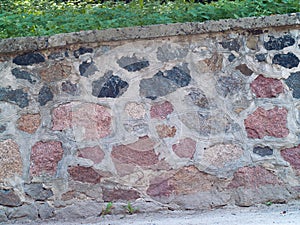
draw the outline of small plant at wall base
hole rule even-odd
[[[105,208],[102,208],[102,210],[100,214],[99,215],[99,216],[103,216],[112,214],[112,210],[114,207],[112,202],[111,202],[107,203],[107,204]]]
[[[125,207],[127,213],[131,215],[138,212],[138,209],[134,208],[130,202],[129,201]]]
[[[41,36],[72,32],[84,30],[92,30],[156,24],[164,24],[182,22],[200,22],[208,20],[216,20],[230,18],[234,18],[291,13],[300,11],[300,0],[224,0],[214,1],[209,4],[196,3],[198,1],[189,1],[177,0],[173,1],[149,0],[134,0],[127,4],[122,1],[113,2],[109,1],[104,2],[89,0],[70,0],[66,1],[58,0],[1,0],[0,5],[0,38],[5,38],[27,36]]]

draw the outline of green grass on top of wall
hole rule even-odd
[[[291,13],[300,11],[300,0],[238,0],[234,1],[222,0],[208,4],[195,3],[191,0],[188,2],[183,0],[168,1],[162,5],[162,1],[144,0],[134,0],[126,5],[124,2],[106,2],[102,4],[98,1],[90,0],[71,0],[67,1],[59,0],[1,0],[0,5],[0,38],[6,38],[28,36],[41,36],[72,32],[84,30],[89,30],[126,27],[131,26],[158,24],[164,24],[180,22],[202,22],[208,20],[216,20],[230,18],[236,18]]]

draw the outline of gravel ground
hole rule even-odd
[[[219,209],[200,211],[163,211],[154,213],[127,215],[108,215],[100,217],[95,217],[77,220],[75,221],[54,221],[54,220],[34,222],[22,222],[24,223],[16,222],[10,224],[19,225],[29,224],[36,225],[57,225],[55,224],[68,225],[90,224],[97,225],[128,225],[126,224],[140,225],[207,225],[211,224],[232,225],[238,224],[247,225],[253,224],[258,225],[271,225],[278,224],[283,225],[287,224],[300,225],[300,200],[286,204],[274,204],[270,206],[263,205],[259,205],[248,207],[242,207],[229,206]]]

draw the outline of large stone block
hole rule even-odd
[[[283,85],[281,81],[277,79],[271,78],[267,78],[262,75],[259,75],[251,84],[251,89],[254,94],[259,98],[269,98],[276,97],[281,93],[283,92]]]
[[[0,189],[0,205],[12,207],[20,206],[22,203],[22,202],[19,196],[12,190],[10,190]]]
[[[96,146],[92,147],[88,147],[84,148],[78,150],[78,154],[77,152],[78,157],[84,158],[92,160],[96,164],[101,162],[104,158],[105,155],[103,151],[100,147],[101,146]]]
[[[140,198],[140,194],[137,191],[133,190],[129,190],[113,188],[103,188],[103,200],[106,202],[126,201],[133,201],[139,198]]]
[[[96,171],[96,170],[91,167],[77,166],[72,166],[68,168],[68,172],[73,180],[75,181],[79,181],[85,183],[89,183],[96,184],[100,182],[103,176]]]
[[[300,145],[297,146],[293,148],[291,148],[283,149],[281,152],[281,156],[288,162],[289,162],[292,167],[296,172],[299,176],[300,174]]]
[[[40,114],[25,114],[27,115],[23,115],[18,119],[17,124],[18,129],[31,134],[35,133],[38,128],[40,125],[41,119]]]
[[[190,138],[180,139],[179,143],[172,145],[172,148],[176,155],[181,158],[188,158],[192,159],[193,156],[196,150],[196,141]]]
[[[20,55],[16,56],[13,60],[13,64],[14,63],[18,65],[21,65],[26,66],[40,63],[45,62],[45,58],[42,54],[38,53],[36,53],[30,52],[32,53],[27,53]]]
[[[23,91],[23,89],[18,89],[14,90],[9,87],[7,88],[0,87],[0,101],[3,101],[15,104],[19,106],[20,108],[24,108],[28,106],[29,104],[28,93]]]
[[[166,119],[168,115],[172,113],[174,111],[173,106],[169,101],[167,101],[163,102],[155,103],[151,106],[150,113],[151,118],[164,119]]]

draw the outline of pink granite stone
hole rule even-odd
[[[282,138],[287,136],[289,133],[289,129],[285,126],[287,126],[287,113],[288,113],[287,109],[283,108],[275,107],[272,109],[268,110],[262,109],[264,108],[258,107],[252,114],[248,116],[248,118],[244,120],[245,127],[249,138],[258,138],[260,139],[265,137],[266,136],[270,136],[278,138]]]
[[[104,158],[104,154],[105,155],[101,148],[99,146],[95,146],[93,147],[89,147],[83,148],[78,150],[78,157],[84,158],[92,160],[96,164],[101,162]]]
[[[278,95],[279,94],[283,92],[283,85],[281,81],[277,79],[271,78],[267,78],[262,75],[259,75],[251,84],[251,89],[254,94],[259,98],[268,98],[277,97]]]
[[[62,159],[63,155],[63,150],[61,142],[55,141],[48,141],[46,142],[38,142],[32,147],[31,156],[30,174],[34,176],[37,176],[45,174],[53,176],[56,172],[58,162]]]
[[[52,117],[53,125],[52,129],[55,130],[65,130],[72,127],[72,104],[70,103],[67,104],[61,105],[54,109],[52,113]]]
[[[297,174],[300,175],[300,145],[297,146],[293,148],[288,148],[281,151],[281,156],[288,162],[289,162],[293,169],[296,170]]]
[[[27,115],[23,115],[18,119],[17,124],[18,129],[31,134],[35,133],[38,128],[40,125],[41,117],[40,119],[40,114],[25,114]]]
[[[173,106],[170,102],[166,101],[164,102],[154,103],[151,108],[150,111],[151,118],[166,119],[168,115],[172,113],[174,109],[173,110]]]
[[[196,141],[190,138],[186,138],[181,140],[180,140],[178,144],[176,144],[172,145],[172,148],[176,155],[180,157],[181,158],[192,158],[196,150]]]
[[[173,127],[164,124],[162,125],[160,125],[156,126],[156,130],[158,134],[159,137],[161,138],[174,137],[176,133],[176,131],[177,131],[175,126],[171,126]]]
[[[91,167],[75,166],[71,166],[73,167],[68,168],[68,172],[73,180],[78,181],[85,183],[89,183],[96,184],[100,182],[103,176],[101,175]]]

